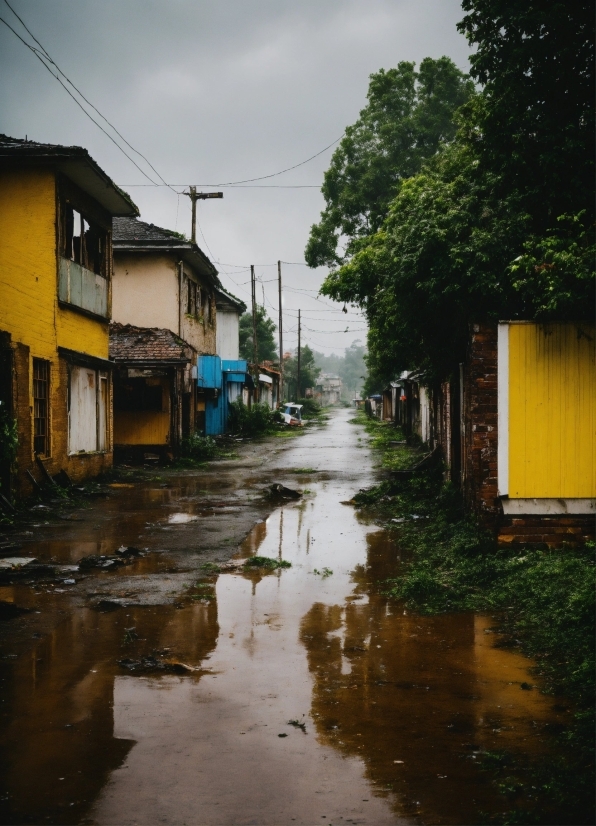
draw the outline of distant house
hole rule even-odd
[[[195,350],[169,330],[156,328],[143,328],[112,323],[110,327],[110,357],[116,365],[114,376],[114,401],[113,412],[114,448],[117,458],[143,459],[145,453],[154,453],[161,457],[176,449],[188,424],[184,422],[185,410],[181,402],[194,384],[190,369],[197,355]]]
[[[14,465],[5,459],[0,471],[2,493],[12,490],[19,496],[32,492],[34,486],[62,472],[77,481],[95,475],[112,466],[112,430],[111,426],[112,364],[109,360],[108,328],[112,301],[112,221],[115,216],[136,216],[138,207],[110,179],[83,148],[38,143],[0,136],[0,351],[0,416],[16,419],[19,447]]]
[[[117,324],[132,325],[138,328],[167,330],[191,348],[192,356],[184,375],[184,380],[177,383],[173,403],[181,411],[180,418],[181,433],[185,435],[204,428],[206,396],[203,389],[196,384],[198,355],[215,355],[217,351],[217,301],[230,307],[229,318],[223,323],[224,337],[228,349],[233,349],[233,316],[238,313],[232,309],[235,303],[242,304],[224,292],[219,281],[216,268],[198,246],[177,233],[134,219],[115,219],[113,232],[114,256],[113,318]],[[172,431],[172,446],[179,437]]]
[[[216,353],[224,360],[239,360],[239,323],[240,317],[246,310],[246,305],[234,296],[220,288],[215,291],[216,299]]]
[[[342,383],[342,379],[338,374],[321,373],[318,379],[313,395],[316,400],[323,406],[329,406],[341,403]]]
[[[281,401],[280,393],[281,373],[272,367],[272,362],[264,362],[258,365],[258,378],[259,382],[258,391],[258,401],[268,405],[272,410],[276,410]]]

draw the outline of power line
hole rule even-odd
[[[313,188],[320,189],[320,185],[256,185],[212,184],[196,184],[196,186],[211,188],[211,187],[228,188],[268,188],[291,189],[300,189]],[[161,184],[119,184],[119,186],[128,188],[151,187],[161,187],[165,186],[170,188],[178,186],[186,186],[186,184],[170,184],[165,183]]]
[[[214,187],[235,186],[272,178],[293,170],[302,166],[319,156],[325,152],[340,141],[344,137],[342,135],[320,151],[303,161],[280,171],[263,176],[236,181],[232,181],[208,184],[204,183],[196,184],[196,186]],[[318,186],[314,188],[319,188]]]
[[[174,191],[145,156],[131,145],[112,124],[83,94],[60,68],[42,44],[32,33],[22,19],[15,11],[7,0],[3,0],[6,5],[39,47],[41,52],[26,41],[4,18],[0,17],[0,21],[32,52],[49,72],[60,84],[84,113],[112,142],[151,183],[154,187],[157,183],[151,178],[101,125],[91,115],[67,87],[58,75],[53,72],[46,60],[54,66],[56,70],[76,92],[104,121],[121,139],[131,150],[145,161],[163,183]]]

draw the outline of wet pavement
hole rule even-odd
[[[357,490],[375,481],[374,459],[349,410],[337,410],[326,427],[313,429],[280,447],[277,439],[247,450],[238,462],[209,471],[114,490],[112,498],[58,528],[49,528],[27,543],[27,552],[68,566],[89,555],[112,554],[120,543],[147,547],[145,555],[116,570],[77,579],[75,586],[17,584],[0,587],[2,603],[28,612],[3,621],[1,670],[2,816],[3,823],[173,824],[339,824],[474,823],[508,807],[478,763],[482,752],[498,750],[535,754],[546,748],[546,728],[559,720],[550,697],[520,688],[532,663],[514,651],[496,646],[490,618],[466,614],[420,618],[383,597],[381,582],[399,570],[399,550],[387,533],[358,514],[348,502]],[[234,554],[239,561],[254,554],[289,561],[292,567],[269,571],[234,568],[217,575],[212,569]],[[262,486],[273,481],[304,491],[303,499],[274,507],[261,496]]]

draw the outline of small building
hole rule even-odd
[[[188,344],[194,354],[192,366],[196,367],[198,354],[216,355],[217,350],[217,301],[233,307],[223,325],[225,345],[229,351],[233,352],[233,317],[242,303],[225,293],[220,284],[216,268],[197,245],[175,232],[132,218],[114,220],[114,264],[113,319],[117,324],[132,325],[137,328],[168,330],[180,340]],[[205,395],[197,383],[185,384],[180,404],[182,409],[181,422],[184,435],[204,428],[205,408]]]
[[[114,375],[113,416],[114,450],[117,459],[142,459],[145,453],[152,453],[162,457],[175,451],[189,423],[184,421],[186,411],[183,402],[191,393],[195,383],[193,367],[197,359],[196,351],[168,329],[147,328],[111,323],[110,328],[110,357],[116,366]]]
[[[596,506],[596,335],[593,323],[508,321],[497,324],[475,324],[471,328],[467,356],[450,382],[430,384],[420,374],[405,371],[399,379],[401,398],[395,421],[403,427],[407,437],[416,434],[432,449],[439,448],[446,466],[446,478],[462,489],[465,502],[483,525],[495,533],[500,543],[556,545],[581,542],[594,536]]]
[[[254,382],[248,371],[248,363],[244,360],[223,360],[217,355],[199,356],[198,365],[197,383],[205,399],[205,434],[210,436],[221,435],[227,431],[230,403],[243,399],[243,393],[254,389]]]
[[[280,371],[273,368],[271,362],[264,362],[258,366],[258,402],[267,404],[271,410],[276,410],[281,401],[280,391],[281,375]]]
[[[95,476],[112,465],[112,364],[109,360],[109,322],[112,304],[112,218],[138,216],[138,209],[126,193],[119,189],[83,148],[46,144],[0,136],[0,337],[1,341],[0,410],[16,423],[18,438],[16,463],[5,459],[0,470],[2,492],[19,495],[31,494],[36,484],[64,471],[74,481]]]

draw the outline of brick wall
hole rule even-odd
[[[467,358],[463,373],[463,422],[462,477],[464,497],[469,508],[474,512],[485,527],[492,529],[497,527],[502,510],[497,495],[498,402],[497,391],[497,325],[476,324],[471,327]]]

